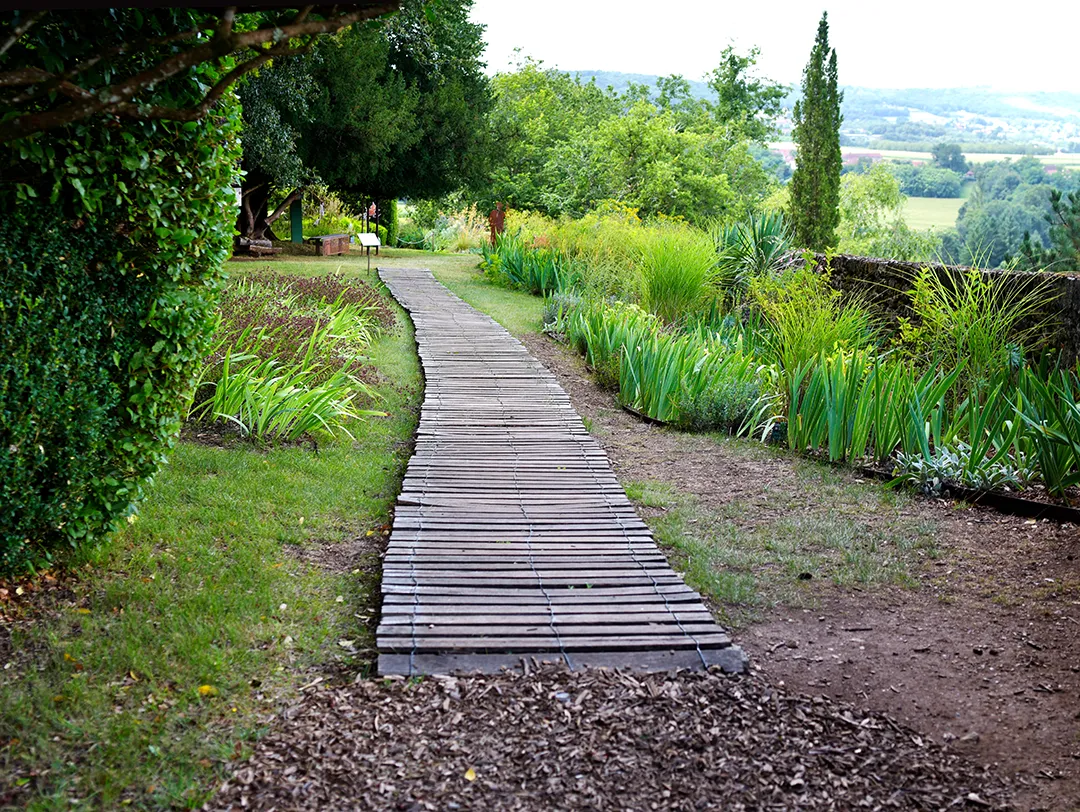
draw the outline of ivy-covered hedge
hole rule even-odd
[[[195,369],[210,337],[214,304],[231,241],[235,211],[233,184],[238,164],[239,106],[232,100],[220,104],[207,120],[191,123],[96,120],[0,146],[0,407],[0,572],[45,565],[61,550],[99,538],[129,516],[175,439]],[[200,68],[160,90],[172,99],[196,98],[214,76],[209,68]]]

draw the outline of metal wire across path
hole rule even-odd
[[[382,575],[383,611],[377,634],[381,674],[433,674],[480,670],[488,673],[536,660],[563,660],[568,666],[616,666],[644,670],[717,666],[741,671],[746,661],[693,591],[672,571],[620,486],[601,447],[587,431],[557,381],[508,331],[449,292],[424,269],[379,269],[380,277],[412,317],[425,378],[425,393],[414,456],[410,460],[397,504]]]

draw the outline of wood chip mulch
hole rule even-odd
[[[231,775],[207,810],[458,809],[534,810],[539,809],[885,809],[1006,808],[1010,799],[1005,785],[985,769],[973,766],[880,714],[865,714],[826,699],[796,695],[770,684],[759,674],[734,677],[718,673],[630,674],[600,669],[572,673],[559,665],[532,666],[529,674],[361,681],[347,686],[312,690],[279,717],[250,759]]]

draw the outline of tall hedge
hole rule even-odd
[[[201,122],[180,123],[101,118],[0,146],[0,408],[0,572],[46,565],[59,551],[100,538],[130,515],[175,440],[194,372],[210,337],[214,304],[234,230],[239,114],[236,100],[226,100]],[[173,101],[198,100],[215,73],[205,65],[155,91]]]
[[[396,198],[388,201],[386,205],[386,245],[389,247],[396,247],[400,228],[399,219],[398,202]]]

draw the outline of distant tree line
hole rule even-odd
[[[1030,267],[1038,265],[1039,252],[1054,245],[1051,220],[1054,214],[1052,201],[1080,189],[1080,173],[1073,171],[1058,171],[1051,173],[1035,157],[1025,157],[1015,161],[1009,160],[979,164],[974,167],[975,181],[969,196],[959,212],[955,231],[944,234],[943,250],[947,259],[962,264],[977,264],[988,267],[996,267],[1018,259],[1026,240],[1028,260],[1020,264]]]

